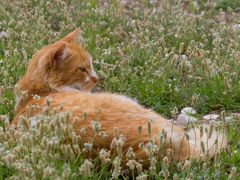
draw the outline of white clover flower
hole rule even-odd
[[[110,151],[106,151],[105,149],[101,149],[99,153],[99,155],[100,159],[103,164],[109,163],[111,161],[110,156]]]
[[[126,138],[122,135],[121,134],[118,140],[117,139],[117,144],[121,146],[123,146],[124,142],[125,144]]]
[[[168,168],[169,166],[169,160],[167,156],[166,155],[163,159],[163,166],[164,168]]]
[[[136,180],[148,180],[148,175],[144,174],[138,176],[137,175]]]
[[[134,170],[135,168],[136,163],[135,162],[137,161],[133,160],[128,160],[128,163],[127,161],[126,166],[128,166],[130,170]]]
[[[113,138],[113,139],[110,145],[110,148],[113,149],[116,147],[117,143],[117,138]]]
[[[144,150],[149,157],[153,152],[153,150],[154,144],[152,142],[149,142],[146,144],[146,148],[145,146]]]
[[[41,97],[38,95],[34,95],[33,98],[35,100],[40,100]]]
[[[114,159],[113,164],[114,168],[112,173],[112,177],[114,178],[118,178],[118,177],[121,173],[121,165],[120,167],[121,163],[121,160],[118,156]]]
[[[97,121],[93,121],[92,124],[92,129],[93,129],[95,133],[99,133],[99,132],[101,128],[101,124]]]
[[[150,165],[149,169],[151,174],[155,174],[156,170],[156,165],[157,161],[155,157],[152,157],[150,160]]]
[[[79,174],[83,176],[90,176],[92,172],[91,171],[92,167],[93,169],[93,165],[89,160],[85,159],[83,164],[80,166],[79,170]]]
[[[183,170],[189,169],[190,167],[190,162],[187,160],[185,160],[184,164],[182,168],[183,168]]]
[[[135,152],[134,154],[133,149],[134,148],[130,147],[127,152],[126,155],[126,157],[130,159],[134,159],[135,157]]]
[[[43,171],[43,178],[48,178],[54,175],[56,171],[53,167],[48,166],[44,168]]]
[[[68,164],[64,164],[63,167],[62,178],[65,179],[69,179],[69,178],[71,174],[71,170]]]

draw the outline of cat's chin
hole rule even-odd
[[[91,88],[87,88],[84,86],[79,85],[81,84],[74,84],[71,86],[69,86],[77,91],[86,92],[90,92],[91,90]]]
[[[81,84],[80,86],[77,82],[77,84],[74,84],[70,87],[78,91],[82,91],[82,89]]]
[[[83,90],[81,88],[76,86],[77,87],[67,86],[62,86],[55,88],[51,91],[54,92],[80,92]]]

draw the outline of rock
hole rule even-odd
[[[233,32],[234,31],[239,31],[240,29],[240,24],[236,24],[232,25]]]
[[[219,118],[219,115],[215,114],[211,114],[203,116],[203,119],[208,121],[212,120],[216,120],[215,121]]]
[[[176,121],[174,119],[170,119],[166,121],[170,122],[168,123],[172,123],[176,124]]]
[[[186,114],[179,114],[177,118],[177,122],[178,124],[187,125],[189,123],[193,123],[197,121],[197,118],[190,116]]]
[[[231,115],[233,118],[240,119],[240,113],[232,113]]]
[[[181,114],[196,114],[196,110],[191,107],[186,107],[181,110]]]

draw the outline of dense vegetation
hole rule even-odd
[[[221,113],[222,120],[233,112],[240,112],[240,24],[238,28],[235,19],[230,23],[215,21],[220,9],[228,10],[230,15],[232,10],[240,6],[238,1],[220,1],[216,6],[210,5],[208,9],[204,5],[205,1],[191,1],[186,12],[182,3],[176,0],[148,1],[97,1],[59,0],[47,1],[29,0],[15,1],[6,0],[1,1],[0,12],[0,112],[0,180],[9,177],[15,177],[44,179],[62,177],[75,179],[80,175],[85,178],[101,178],[120,177],[125,179],[133,173],[130,165],[125,169],[120,169],[121,164],[115,156],[110,156],[104,149],[97,160],[90,157],[71,156],[71,147],[63,145],[61,141],[57,141],[54,147],[54,140],[55,134],[51,132],[49,122],[44,121],[42,125],[44,132],[41,136],[35,135],[38,133],[28,129],[20,133],[13,132],[8,123],[14,117],[14,86],[19,78],[24,74],[28,62],[36,51],[43,46],[53,42],[78,27],[82,30],[82,42],[94,59],[94,65],[101,79],[96,91],[105,91],[123,94],[137,99],[140,104],[151,108],[167,117],[172,118],[173,112],[178,111],[187,106],[191,106],[197,110],[197,118],[201,119],[202,115],[212,112]],[[154,163],[151,159],[152,168],[144,171],[138,169],[137,179],[155,178],[210,179],[214,178],[224,179],[238,177],[240,168],[240,143],[238,135],[240,128],[239,118],[235,118],[227,124],[228,132],[229,148],[221,154],[217,154],[214,160],[207,160],[196,162],[191,160],[177,164],[160,160]],[[104,165],[99,166],[105,157],[108,161]],[[49,151],[41,148],[47,146],[51,147]],[[60,155],[66,155],[66,158],[59,160]],[[92,145],[87,144],[80,152]]]

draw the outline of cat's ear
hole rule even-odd
[[[52,57],[52,64],[53,66],[57,66],[57,67],[62,64],[63,61],[67,59],[70,55],[70,54],[66,45],[67,44],[63,44],[59,46],[54,53]]]
[[[72,32],[68,34],[68,35],[61,39],[61,40],[69,42],[76,42],[77,43],[79,35],[80,30],[78,28],[76,29]]]

